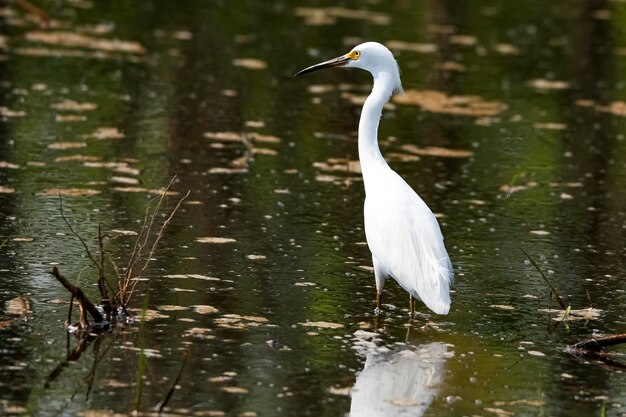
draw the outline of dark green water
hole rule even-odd
[[[15,3],[3,4],[0,15],[0,162],[0,269],[0,410],[10,414],[96,416],[151,411],[167,394],[188,351],[188,360],[167,410],[176,415],[340,416],[471,416],[593,416],[626,414],[626,382],[623,371],[566,354],[566,345],[594,336],[624,332],[626,192],[625,132],[626,4],[615,1],[344,2],[329,10],[326,3],[230,1],[139,2],[74,0],[36,3],[56,20],[46,33]],[[334,70],[294,79],[298,69],[349,51],[359,40],[375,40],[390,45],[400,64],[405,90],[445,92],[446,105],[395,105],[384,113],[378,138],[391,164],[438,214],[456,276],[450,315],[429,315],[421,303],[417,321],[408,322],[406,294],[392,281],[385,287],[385,315],[375,327],[373,274],[360,266],[372,265],[362,226],[363,189],[358,174],[324,170],[323,162],[342,167],[357,157],[356,130],[361,107],[348,99],[368,92],[371,80],[364,71]],[[98,194],[64,198],[66,216],[95,250],[97,228],[138,231],[153,190],[165,187],[176,174],[169,210],[187,189],[191,192],[165,233],[131,303],[164,316],[134,324],[90,343],[79,359],[59,368],[67,356],[66,305],[50,301],[69,297],[49,273],[55,264],[73,281],[90,262],[60,216],[56,188],[91,189]],[[597,317],[558,324],[544,309],[559,309],[548,288],[520,247],[529,253],[573,309],[597,308]],[[412,156],[406,145],[472,151],[470,157]],[[125,265],[135,238],[122,235],[106,247],[118,265]],[[95,271],[89,267],[81,273],[80,285],[96,299]],[[24,318],[11,314],[17,296],[29,300],[30,312]],[[257,132],[245,142],[217,132]],[[93,38],[134,42],[123,52],[119,43],[98,44]],[[235,239],[228,243],[200,243],[201,236]],[[450,96],[474,96],[496,104],[476,105],[476,98],[454,99]],[[308,327],[306,321],[332,323],[335,328]],[[58,149],[58,142],[79,142],[78,148]],[[506,184],[523,188],[506,194]],[[207,314],[197,305],[217,308]],[[77,339],[69,335],[70,352]]]

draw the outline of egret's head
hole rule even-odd
[[[301,75],[322,69],[336,67],[350,67],[363,69],[371,73],[375,79],[384,75],[388,79],[394,91],[402,92],[399,69],[398,65],[391,52],[382,44],[375,42],[367,42],[359,45],[354,48],[348,53],[339,57],[312,66],[304,69],[297,73],[296,76]]]

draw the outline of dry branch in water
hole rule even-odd
[[[603,349],[613,346],[626,343],[626,333],[622,333],[598,338],[594,338],[576,343],[567,347],[567,351],[571,354],[582,359],[594,361],[612,370],[626,370],[626,364],[613,359],[614,352],[606,351]]]
[[[60,212],[62,218],[74,236],[80,241],[84,248],[88,258],[98,272],[98,286],[102,300],[97,306],[89,300],[80,288],[70,283],[55,266],[52,273],[55,277],[72,295],[69,309],[68,326],[71,320],[72,302],[77,299],[80,309],[80,319],[77,327],[79,330],[91,327],[88,314],[92,317],[97,328],[108,328],[109,321],[116,318],[126,318],[130,316],[127,309],[137,285],[152,259],[157,246],[162,237],[167,226],[184,201],[189,196],[190,190],[179,200],[174,208],[160,226],[157,232],[153,234],[153,230],[158,224],[157,217],[175,177],[174,177],[160,196],[153,210],[148,203],[140,233],[138,235],[124,274],[120,274],[117,266],[111,256],[105,257],[104,240],[107,236],[102,234],[101,226],[98,224],[98,239],[99,257],[94,255],[85,241],[74,229],[64,214],[62,198],[60,204]],[[117,279],[117,288],[113,287],[106,276],[106,269],[111,269],[115,272]],[[109,261],[111,268],[106,268],[105,260]]]
[[[117,296],[121,301],[122,305],[126,306],[130,301],[137,285],[151,260],[157,245],[163,235],[165,229],[179,208],[182,203],[189,195],[190,190],[181,198],[166,220],[162,224],[154,240],[150,246],[150,251],[143,261],[143,266],[137,275],[134,275],[134,269],[138,262],[142,260],[144,250],[149,244],[150,233],[154,225],[156,217],[174,179],[173,177],[166,189],[161,195],[154,209],[150,215],[150,206],[147,205],[143,226],[136,240],[125,274],[118,282],[118,291]]]
[[[607,347],[616,345],[626,343],[626,333],[622,333],[598,338],[595,338],[579,342],[575,344],[570,346],[571,349],[598,352]]]
[[[80,327],[86,327],[88,323],[87,312],[91,315],[94,321],[98,324],[102,323],[104,319],[102,315],[95,306],[85,295],[80,288],[73,285],[61,274],[56,266],[55,266],[52,271],[53,276],[73,295],[71,296],[79,301],[80,311]]]

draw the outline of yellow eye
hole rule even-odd
[[[358,60],[361,54],[360,52],[356,50],[353,50],[344,56],[351,59],[352,60]]]

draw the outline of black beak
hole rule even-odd
[[[348,56],[345,55],[329,60],[306,68],[302,70],[295,74],[296,77],[302,75],[319,70],[328,68],[345,66],[352,58]]]

